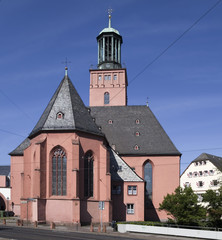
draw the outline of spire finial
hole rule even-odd
[[[71,63],[71,61],[68,61],[67,56],[65,60],[66,61],[64,61],[61,63],[65,64],[65,76],[68,76],[68,63]]]
[[[146,105],[148,108],[149,104],[148,98],[149,99],[150,98],[147,97]]]
[[[111,19],[112,9],[110,8],[108,9],[109,19],[109,26],[107,27],[111,28]]]
[[[68,76],[68,67],[65,67],[65,76]]]

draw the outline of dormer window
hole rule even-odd
[[[64,119],[64,114],[62,112],[58,112],[56,116],[56,119]]]
[[[137,145],[135,145],[134,148],[134,150],[139,150],[139,146]]]
[[[122,166],[118,166],[118,172],[122,172]]]
[[[135,132],[135,136],[138,136],[136,137],[140,136],[140,132],[136,131],[138,132]]]
[[[140,124],[140,120],[138,119],[136,119],[135,123],[138,124]]]

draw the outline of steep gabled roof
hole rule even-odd
[[[92,118],[72,83],[67,75],[66,75],[61,82],[55,93],[51,99],[41,117],[29,136],[30,139],[39,133],[43,132],[55,130],[76,130],[94,134],[99,135],[103,135],[95,123]],[[58,113],[62,114],[62,118],[57,118]]]
[[[9,155],[14,156],[23,156],[23,154],[24,150],[30,146],[30,139],[28,138],[26,138],[18,147],[11,152],[10,151]]]
[[[206,160],[204,161],[208,160],[213,164],[221,171],[222,171],[222,157],[217,156],[206,153],[202,153],[202,154],[197,157],[197,158],[192,161],[193,162],[203,161]]]
[[[181,154],[176,148],[152,112],[149,107],[145,106],[109,106],[105,107],[91,107],[91,114],[95,119],[97,125],[100,126],[102,131],[105,135],[110,145],[111,146],[115,145],[115,151],[122,155],[173,155],[180,156]]]
[[[114,181],[119,181],[136,182],[143,182],[143,179],[138,176],[129,166],[113,149],[109,148],[110,156],[110,165],[111,179]]]

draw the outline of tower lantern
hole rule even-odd
[[[98,64],[97,69],[90,69],[90,92],[89,103],[90,107],[93,106],[127,106],[127,76],[126,69],[122,68],[121,61],[121,51],[122,37],[119,33],[119,31],[111,27],[111,10],[109,10],[109,20],[108,27],[102,30],[97,37],[98,49]]]
[[[119,31],[111,27],[111,10],[109,10],[109,21],[108,28],[105,28],[102,30],[97,38],[98,46],[98,68],[101,69],[117,69],[122,68],[121,63],[121,51],[122,37],[119,33]]]

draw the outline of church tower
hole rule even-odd
[[[97,37],[98,49],[98,64],[97,69],[90,69],[90,99],[89,106],[127,106],[127,76],[126,69],[122,68],[121,61],[121,51],[122,37],[119,33],[119,31],[111,27],[111,12],[109,12],[109,21],[108,28],[104,28]]]

